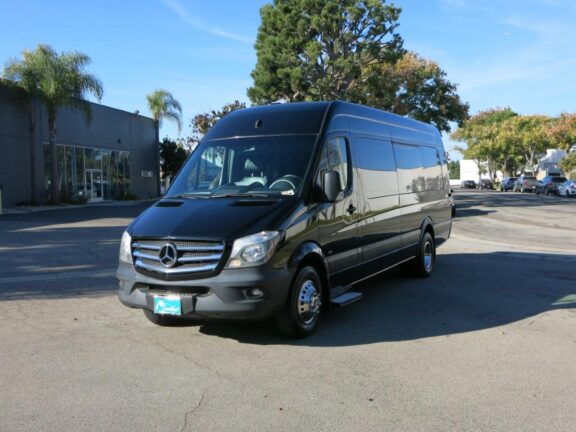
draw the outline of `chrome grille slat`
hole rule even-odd
[[[218,266],[222,258],[225,247],[224,242],[212,241],[203,241],[168,239],[163,240],[136,240],[132,245],[132,254],[134,258],[135,268],[167,275],[206,272],[214,271]],[[164,246],[170,244],[176,248],[176,262],[171,261],[172,266],[163,264],[160,255]]]
[[[217,264],[213,264],[207,265],[201,267],[197,267],[192,270],[189,268],[161,268],[147,264],[140,260],[136,260],[136,265],[141,268],[151,271],[166,274],[178,274],[214,270],[217,266]]]
[[[133,254],[135,257],[152,260],[155,261],[160,261],[160,258],[157,256],[159,255],[152,255],[140,252],[139,250],[135,250]]]
[[[178,247],[179,252],[180,251],[193,252],[199,251],[197,252],[216,251],[223,251],[224,247],[223,245],[219,246],[212,246],[214,247],[202,246],[194,247],[188,246],[184,246]]]
[[[154,245],[148,244],[138,243],[134,243],[133,246],[133,248],[140,249],[144,249],[151,250],[160,251],[161,247],[161,246]]]
[[[179,260],[176,260],[180,263],[190,263],[194,262],[213,261],[217,261],[221,258],[221,254],[216,255],[199,256],[187,257],[185,256],[177,259]]]

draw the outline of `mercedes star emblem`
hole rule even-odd
[[[162,246],[159,253],[160,262],[166,267],[173,267],[177,262],[177,251],[175,245],[169,243]]]

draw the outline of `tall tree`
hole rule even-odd
[[[282,99],[287,101],[326,100],[338,99],[367,104],[433,123],[442,131],[450,130],[450,122],[462,123],[468,116],[468,105],[462,102],[456,93],[456,86],[447,80],[445,72],[435,63],[404,50],[402,37],[396,32],[401,9],[381,0],[327,0],[320,2],[305,0],[276,0],[260,9],[262,20],[256,43],[258,61],[252,73],[254,84],[247,92],[253,103],[267,103]]]
[[[469,105],[461,101],[457,91],[457,86],[448,80],[446,74],[436,62],[425,59],[413,52],[406,52],[396,63],[375,63],[363,70],[362,90],[359,95],[357,102],[363,103],[417,119],[425,122],[434,124],[439,130],[447,132],[451,130],[450,122],[454,122],[460,127],[469,116]]]
[[[47,110],[51,168],[50,179],[51,177],[50,200],[55,203],[60,202],[56,145],[57,119],[58,109],[62,107],[68,107],[82,112],[87,123],[90,123],[92,114],[90,105],[85,99],[90,93],[100,100],[103,94],[103,87],[100,81],[93,75],[85,72],[85,68],[92,61],[87,55],[77,52],[65,52],[58,54],[51,46],[41,44],[33,51],[23,50],[23,60],[10,60],[5,69],[5,78],[11,80],[26,89],[30,95],[40,97],[45,104]]]
[[[562,113],[558,119],[553,124],[549,131],[551,139],[556,146],[557,147],[566,151],[570,150],[576,143],[576,113]]]
[[[162,173],[163,173],[165,177],[174,177],[180,168],[186,160],[189,154],[181,143],[178,142],[165,137],[160,144],[160,153]]]
[[[561,159],[559,165],[564,174],[568,177],[572,179],[576,177],[572,173],[576,172],[576,151],[572,151]]]
[[[504,135],[506,122],[510,119],[516,118],[518,115],[509,108],[497,108],[482,111],[463,123],[450,137],[455,140],[464,142],[468,145],[466,149],[459,149],[467,158],[475,160],[478,164],[485,163],[488,172],[491,178],[494,178],[497,169],[502,169],[508,163],[502,159],[505,152],[511,150],[510,145],[517,136]]]
[[[549,148],[553,147],[553,143],[550,134],[550,130],[554,123],[555,119],[542,115],[531,115],[527,116],[519,116],[513,120],[518,142],[525,158],[526,164],[535,175],[538,170],[538,163],[541,155]]]
[[[218,111],[214,110],[207,112],[198,114],[192,118],[191,124],[192,130],[192,136],[188,138],[188,144],[191,150],[199,143],[203,135],[207,133],[209,129],[215,125],[217,121],[233,111],[247,107],[245,103],[235,100],[234,102],[226,104]]]
[[[175,122],[180,133],[182,125],[182,109],[181,105],[170,92],[162,89],[157,89],[146,96],[147,98],[148,106],[158,132],[163,120],[170,120]]]
[[[175,122],[180,133],[182,125],[182,109],[181,105],[169,91],[161,89],[157,89],[146,96],[147,98],[148,107],[153,119],[155,128],[155,140],[158,146],[160,146],[160,130],[163,120],[167,119]],[[157,192],[160,196],[160,174],[162,169],[161,164],[161,156],[159,151],[157,157],[157,164],[159,171],[157,186]]]

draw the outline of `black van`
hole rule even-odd
[[[259,106],[235,111],[221,120],[208,132],[182,168],[164,197],[132,222],[122,237],[118,272],[120,301],[127,306],[143,309],[147,318],[158,325],[171,325],[186,317],[221,318],[256,318],[275,317],[281,332],[292,337],[304,337],[315,331],[321,311],[333,304],[345,304],[359,298],[362,294],[349,291],[354,284],[396,266],[417,276],[427,277],[434,268],[436,247],[448,239],[451,229],[450,191],[446,158],[439,131],[431,125],[360,105],[336,101]]]

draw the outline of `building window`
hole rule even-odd
[[[121,199],[130,193],[130,153],[126,151],[107,150],[74,146],[63,145],[57,144],[58,183],[62,202],[75,202],[94,201],[114,199]],[[50,148],[49,144],[44,144],[44,171],[46,192],[50,195],[51,167]]]

